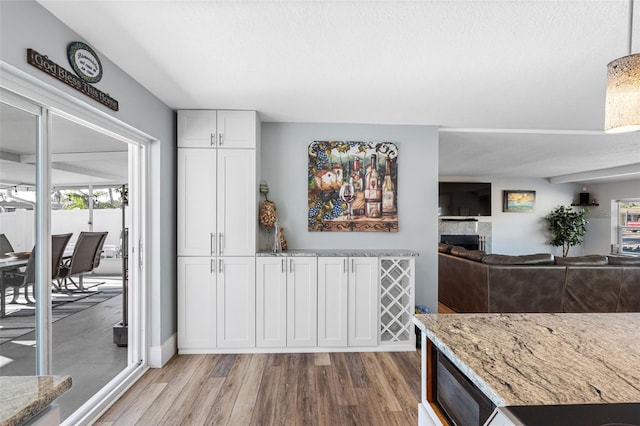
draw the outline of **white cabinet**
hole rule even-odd
[[[178,150],[178,204],[177,208],[178,224],[178,256],[240,256],[255,255],[256,245],[257,202],[256,195],[256,150],[229,149],[186,148]]]
[[[261,348],[280,347],[286,347],[287,299],[287,278],[286,269],[288,260],[284,257],[256,257],[256,345]]]
[[[216,285],[215,260],[211,258],[199,257],[178,257],[178,292],[177,296],[178,302],[177,308],[178,320],[178,349],[208,349],[217,347],[216,332]]]
[[[288,257],[287,268],[287,347],[312,347],[317,346],[317,257]]]
[[[178,110],[178,148],[205,148],[209,147],[240,148],[256,148],[257,115],[255,111],[197,110]]]
[[[374,257],[319,257],[318,262],[318,345],[331,347],[352,346],[376,346],[378,341],[378,260]]]
[[[255,307],[255,257],[220,257],[217,261],[217,305],[216,319],[217,323],[217,347],[222,348],[250,348],[255,346],[255,328],[256,324]]]
[[[184,352],[211,351],[215,349],[255,347],[255,266],[257,201],[257,117],[255,111],[180,110],[178,114],[177,215],[178,289],[178,347]]]
[[[178,257],[178,349],[183,350],[209,350],[217,348],[246,348],[255,346],[255,257],[250,257]]]
[[[313,347],[317,345],[317,257],[258,257],[256,261],[257,266],[256,281],[257,302],[256,307],[257,324],[256,339],[258,347]]]
[[[415,297],[414,293],[415,283],[415,259],[411,257],[380,257],[380,345],[400,345],[407,344],[415,346],[415,334],[412,319],[415,309]]]

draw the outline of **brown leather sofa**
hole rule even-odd
[[[597,255],[561,258],[555,258],[550,254],[540,254],[517,256],[492,254],[441,244],[439,250],[438,301],[447,307],[459,313],[486,312],[640,312],[640,259],[624,256],[603,256]]]

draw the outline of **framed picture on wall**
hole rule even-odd
[[[398,232],[398,201],[397,197],[398,149],[395,144],[386,142],[322,141],[312,141],[308,148],[308,231],[323,232]]]
[[[503,212],[533,212],[536,198],[536,191],[528,190],[504,190],[503,207]]]

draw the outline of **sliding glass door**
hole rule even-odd
[[[99,126],[73,107],[74,114],[65,111],[59,103],[52,107],[0,89],[0,255],[2,312],[0,316],[0,375],[71,375],[74,387],[57,400],[66,424],[82,423],[103,406],[133,373],[140,370],[145,361],[146,297],[143,243],[146,236],[146,141],[132,133],[130,128],[98,117]]]

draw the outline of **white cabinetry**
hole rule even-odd
[[[178,347],[182,350],[207,351],[217,348],[246,348],[255,346],[255,257],[221,257],[216,259],[211,257],[178,257]]]
[[[380,257],[380,345],[397,345],[406,344],[415,345],[415,334],[412,319],[414,314],[415,262],[414,257]]]
[[[330,347],[357,346],[376,346],[378,342],[378,259],[374,257],[319,257],[318,262],[318,345]]]
[[[178,115],[178,148],[205,148],[209,147],[240,148],[256,148],[256,111],[197,110],[179,110]]]
[[[255,347],[255,253],[256,249],[257,183],[256,170],[257,126],[256,113],[251,111],[180,110],[178,114],[177,215],[178,287],[178,346],[181,351],[210,351],[216,349]]]
[[[256,339],[258,347],[315,347],[317,343],[317,257],[258,257],[256,261],[257,266],[256,281],[257,301],[256,305],[257,323]]]
[[[235,149],[186,148],[178,150],[178,256],[251,255],[255,255],[256,243],[256,157],[255,150]]]

